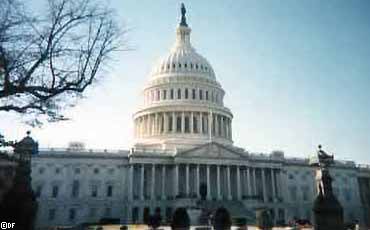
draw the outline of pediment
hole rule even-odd
[[[230,159],[239,159],[245,157],[242,153],[234,150],[233,148],[226,146],[220,144],[215,142],[211,142],[213,143],[208,143],[197,147],[180,152],[176,155],[176,157],[189,158],[212,158],[223,159],[221,158]]]

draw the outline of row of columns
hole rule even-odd
[[[225,166],[215,165],[216,169],[216,179],[217,199],[222,201],[221,187],[225,186],[221,181],[221,167],[226,167],[226,187],[227,199],[233,199],[232,188],[231,168],[236,168],[236,195],[238,200],[241,200],[243,195],[249,196],[257,196],[262,192],[262,198],[263,202],[276,202],[276,198],[281,197],[282,196],[281,177],[281,170],[272,168],[261,168],[229,165]],[[155,185],[161,185],[161,199],[166,199],[169,194],[166,193],[166,185],[172,185],[172,181],[168,182],[166,172],[170,166],[162,165],[161,166],[153,164],[151,167],[151,176],[150,199],[155,200]],[[173,170],[174,170],[173,191],[175,196],[179,194],[179,183],[185,183],[185,191],[186,195],[190,195],[190,164],[184,164],[180,164],[185,166],[185,181],[180,181],[180,172],[179,164],[175,164]],[[196,175],[195,176],[195,191],[198,198],[200,197],[199,189],[200,185],[200,167],[202,166],[206,168],[207,199],[211,201],[211,190],[213,190],[211,183],[211,165],[198,165],[191,164],[191,165],[195,166]],[[135,166],[140,168],[140,194],[139,196],[141,200],[145,200],[144,188],[145,164],[134,164],[130,166],[129,173],[130,180],[129,195],[130,199],[133,200],[133,188],[134,168]],[[262,191],[258,190],[258,185],[256,172],[260,169]],[[161,169],[161,183],[157,182],[155,177],[157,169]],[[267,197],[267,191],[268,187],[271,188],[272,197],[272,201],[269,201]],[[266,172],[269,171],[270,177],[270,185],[267,184],[266,179]],[[242,186],[246,187],[246,194],[243,194],[242,190]],[[242,173],[244,180],[242,183]]]
[[[135,119],[135,137],[143,137],[159,135],[163,134],[180,133],[192,133],[207,134],[212,133],[212,136],[223,137],[228,139],[232,139],[232,133],[231,118],[220,114],[204,112],[186,112],[164,112],[148,114],[142,116]]]

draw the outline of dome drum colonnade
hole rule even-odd
[[[134,115],[134,129],[136,141],[136,147],[157,146],[161,148],[182,148],[191,147],[211,141],[215,141],[223,144],[232,145],[232,120],[233,116],[230,110],[223,105],[223,100],[225,93],[220,84],[216,79],[213,69],[207,60],[195,51],[190,42],[190,34],[191,30],[188,26],[184,14],[180,23],[176,30],[176,41],[169,54],[160,60],[158,64],[153,69],[150,75],[150,79],[143,91],[144,105]]]

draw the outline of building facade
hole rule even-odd
[[[185,8],[182,8],[181,22],[176,29],[176,41],[169,53],[156,64],[143,91],[143,104],[134,115],[134,122],[136,143],[132,149],[119,151],[75,149],[52,149],[40,150],[38,155],[32,157],[32,183],[39,200],[38,226],[43,227],[59,225],[74,225],[85,222],[96,222],[103,218],[116,218],[122,222],[142,223],[147,215],[159,209],[164,220],[170,220],[173,212],[179,207],[195,208],[201,196],[200,187],[206,187],[204,206],[212,210],[222,206],[229,210],[233,217],[245,218],[252,223],[255,210],[264,207],[270,208],[275,223],[285,223],[295,218],[312,220],[312,206],[316,191],[315,169],[308,159],[290,158],[285,156],[283,152],[277,151],[267,154],[249,152],[233,145],[232,132],[233,113],[223,103],[225,92],[218,81],[210,63],[193,48],[190,41],[191,30],[185,18]],[[358,220],[369,223],[370,191],[370,168],[366,166],[359,166],[349,161],[336,161],[331,172],[334,178],[334,190],[343,206],[346,221]]]

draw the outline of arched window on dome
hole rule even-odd
[[[189,119],[190,121],[189,116],[185,116],[185,120],[184,118],[185,122],[185,125],[184,130],[185,128],[185,133],[189,133],[190,131],[190,123]]]
[[[198,133],[198,128],[197,117],[193,117],[193,131],[194,133]]]
[[[203,92],[200,88],[199,93],[199,99],[202,100],[203,100]]]
[[[201,70],[203,70],[203,65],[200,65]]]
[[[181,68],[181,63],[178,63],[178,67]]]
[[[205,71],[207,72],[208,71],[208,67],[206,65],[205,67]]]
[[[170,99],[174,99],[174,89],[171,89],[170,92]]]
[[[166,100],[167,98],[167,90],[163,90],[163,100]]]
[[[181,132],[181,117],[177,117],[176,122],[176,132]]]
[[[167,69],[170,69],[170,64],[167,64]]]
[[[193,69],[193,63],[190,63],[190,68]]]
[[[196,68],[197,70],[199,66],[197,65],[199,64],[196,64]]]
[[[185,88],[185,99],[188,99],[188,90],[189,89]]]
[[[177,92],[177,99],[181,99],[181,89],[178,89]]]
[[[205,100],[207,100],[208,102],[209,98],[208,91],[206,91],[205,94]]]
[[[173,70],[174,69],[175,69],[176,66],[174,62],[172,65]]]
[[[161,91],[157,90],[156,100],[159,101],[160,99],[160,92]]]
[[[194,89],[192,89],[192,98],[193,100],[196,99],[196,90]]]
[[[187,68],[187,63],[186,64],[185,62],[184,67]]]

